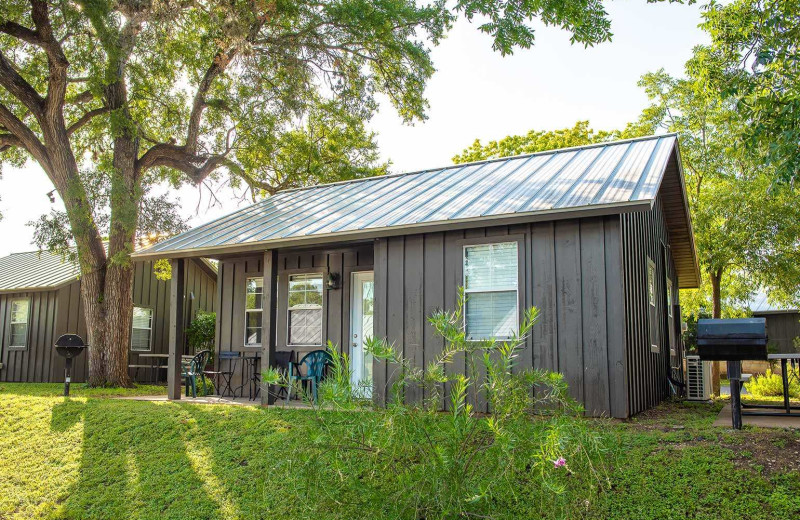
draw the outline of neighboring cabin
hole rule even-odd
[[[397,368],[370,359],[363,349],[365,336],[386,337],[416,366],[424,367],[444,346],[425,319],[436,309],[454,309],[459,286],[465,286],[468,298],[464,322],[470,338],[503,337],[517,327],[524,307],[537,306],[541,317],[519,358],[519,365],[563,372],[574,397],[583,402],[588,414],[627,417],[653,406],[669,395],[668,372],[679,374],[683,355],[679,334],[678,289],[698,287],[699,276],[677,139],[670,134],[283,191],[265,200],[160,243],[135,255],[141,260],[172,259],[174,273],[183,270],[188,260],[201,256],[219,259],[217,349],[262,353],[261,366],[271,362],[276,351],[294,350],[298,357],[331,341],[352,357],[354,380],[371,380],[375,399],[383,400]],[[171,357],[170,398],[180,399],[178,347]],[[406,400],[420,400],[420,390],[407,389]],[[451,369],[464,370],[464,359],[458,359]],[[177,278],[171,289],[179,295],[183,290]],[[179,344],[182,328],[171,325]],[[476,408],[487,410],[484,396]]]
[[[790,353],[798,351],[793,342],[796,338],[800,338],[800,309],[778,306],[770,304],[765,293],[759,292],[748,306],[755,317],[765,317],[768,339],[768,343],[770,347],[781,353]]]
[[[80,297],[80,283],[77,265],[62,260],[61,256],[43,252],[14,253],[0,259],[0,381],[43,382],[62,382],[64,378],[64,360],[54,352],[53,344],[61,334],[76,333],[87,341],[83,307]],[[129,360],[129,365],[150,364],[150,361],[138,360],[139,353],[168,353],[169,282],[159,281],[153,273],[153,261],[137,261],[135,265],[135,272],[133,292],[134,310],[132,337]],[[183,323],[187,325],[198,310],[214,311],[216,289],[216,270],[208,261],[199,258],[189,262],[185,274],[185,295],[188,303],[184,308]],[[73,366],[72,379],[77,382],[85,381],[88,365],[88,356],[84,352]],[[150,370],[138,370],[138,379],[142,381],[151,377]],[[131,377],[137,376],[137,370],[130,369]],[[165,377],[162,369],[160,377]]]

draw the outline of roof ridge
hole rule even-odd
[[[392,174],[351,179],[288,189],[278,191],[273,196],[284,193],[289,193],[329,186],[342,184],[363,182],[419,174],[435,170],[446,170],[454,168],[489,163],[499,161],[505,161],[550,154],[557,154],[586,149],[657,139],[673,136],[677,136],[677,132],[669,132],[662,134],[655,134],[612,141],[593,143],[562,148],[557,148],[535,152],[491,158],[463,163],[450,164],[443,166],[396,173]]]

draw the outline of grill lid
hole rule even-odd
[[[698,324],[697,335],[698,341],[704,340],[710,342],[714,340],[747,340],[766,341],[766,322],[765,318],[742,318],[740,319],[704,319],[698,320]]]

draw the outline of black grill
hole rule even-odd
[[[742,319],[704,319],[698,320],[697,338],[698,353],[701,360],[722,361],[751,360],[767,360],[767,345],[766,322],[765,318],[746,318]]]

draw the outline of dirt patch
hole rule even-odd
[[[742,432],[735,443],[726,442],[723,438],[720,445],[733,451],[735,455],[733,461],[737,468],[748,469],[756,469],[763,468],[764,473],[800,472],[800,438],[796,433],[785,431],[750,433]]]

